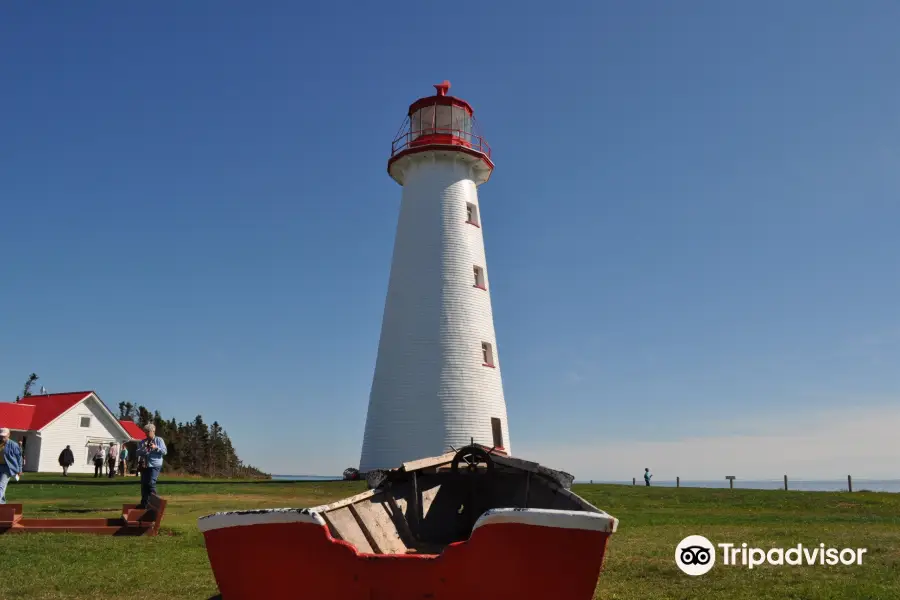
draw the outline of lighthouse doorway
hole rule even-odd
[[[491,418],[492,431],[493,435],[493,446],[496,448],[504,448],[502,430],[502,426],[501,419],[497,418]]]

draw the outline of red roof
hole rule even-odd
[[[91,391],[53,394],[23,397],[18,403],[0,403],[0,427],[7,427],[11,429],[18,429],[39,430],[94,392]]]
[[[97,395],[90,391],[63,393],[24,397],[17,403],[0,403],[0,427],[5,427],[16,430],[39,430],[92,394]],[[145,433],[136,423],[129,421],[118,421],[133,440],[139,440],[145,438]]]
[[[6,427],[10,429],[21,430],[30,430],[32,422],[34,418],[35,406],[12,403],[0,403],[0,427]]]
[[[146,434],[137,424],[132,421],[120,420],[119,422],[130,436],[132,440],[140,440],[145,438]]]

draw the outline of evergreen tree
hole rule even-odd
[[[214,476],[219,476],[223,475],[223,460],[225,449],[222,440],[222,429],[218,422],[215,420],[210,428],[210,437],[208,453],[209,471]]]
[[[137,424],[142,428],[148,424],[152,422],[152,415],[144,406],[140,405],[137,408]]]
[[[33,385],[40,377],[35,373],[31,373],[24,385],[23,393],[23,397],[28,397],[32,395],[30,390]]]
[[[195,439],[193,447],[194,459],[198,469],[203,472],[209,472],[209,466],[207,460],[207,451],[209,444],[209,431],[201,416],[196,415],[193,425]]]

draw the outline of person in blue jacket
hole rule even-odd
[[[7,428],[0,428],[0,504],[6,504],[5,491],[10,479],[15,478],[22,472],[22,457],[20,445],[14,441],[10,440],[10,430]]]
[[[136,457],[144,459],[145,468],[141,471],[141,501],[139,508],[147,508],[150,497],[156,494],[156,484],[158,476],[163,465],[163,458],[167,452],[164,440],[155,434],[155,425],[151,423],[143,427],[147,437],[139,443],[136,452]]]

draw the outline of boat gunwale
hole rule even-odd
[[[198,519],[198,527],[201,533],[214,530],[233,527],[269,524],[307,523],[327,527],[323,517],[317,512],[307,508],[271,508],[225,511],[203,516]]]
[[[472,529],[472,533],[480,527],[497,524],[516,524],[565,529],[579,529],[612,533],[617,530],[618,519],[602,511],[580,511],[537,508],[494,508],[486,511],[479,517]],[[369,554],[359,552],[353,545],[333,537],[321,513],[311,509],[280,508],[221,512],[201,517],[198,524],[202,533],[210,531],[235,527],[276,524],[301,523],[313,524],[325,528],[331,541],[347,543],[359,554]],[[375,554],[381,556],[390,554]]]

